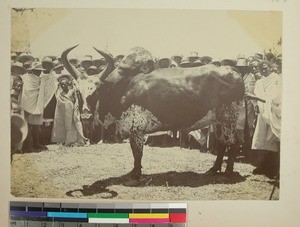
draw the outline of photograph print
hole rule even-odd
[[[244,11],[167,9],[31,8],[11,8],[11,74],[10,78],[11,134],[11,195],[20,198],[52,198],[149,200],[280,200],[280,150],[282,78],[282,11]]]

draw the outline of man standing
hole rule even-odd
[[[55,66],[54,63],[50,57],[44,57],[42,61],[42,67],[46,69],[43,76],[44,84],[45,88],[44,89],[44,101],[43,122],[42,130],[43,136],[43,145],[49,145],[51,142],[51,137],[53,125],[55,111],[56,105],[56,99],[55,94],[58,88],[58,84],[57,79],[53,70],[54,66]]]
[[[23,81],[23,90],[21,100],[21,106],[25,113],[25,119],[28,124],[28,135],[23,145],[23,151],[38,151],[45,150],[48,148],[42,144],[41,131],[41,126],[43,123],[44,98],[44,80],[41,78],[45,69],[42,67],[40,62],[33,62],[27,73],[21,76]]]
[[[250,100],[244,99],[243,104],[240,109],[236,127],[237,131],[237,136],[239,141],[242,146],[243,152],[246,157],[249,158],[249,152],[251,148],[251,143],[254,130],[255,113],[253,104]],[[243,80],[245,87],[245,92],[248,93],[253,94],[255,86],[256,80],[254,76],[250,71],[250,68],[247,63],[247,59],[245,58],[238,58],[237,60],[236,67],[239,71],[243,79]]]
[[[259,102],[258,101],[256,109],[258,113],[257,123],[254,134],[253,139],[252,145],[252,149],[257,150],[262,153],[263,156],[261,161],[257,168],[252,172],[255,174],[264,174],[270,177],[276,176],[279,172],[279,156],[280,142],[281,120],[281,77],[277,74],[271,71],[270,64],[268,61],[261,61],[258,66],[262,78],[256,82],[255,88],[254,92],[256,96],[261,98],[265,100],[265,103]]]
[[[84,137],[83,132],[82,124],[80,120],[80,114],[78,105],[78,101],[76,93],[76,89],[74,88],[72,75],[66,74],[62,74],[58,79],[59,84],[60,88],[59,89],[59,93],[57,97],[57,105],[55,110],[55,114],[53,127],[51,141],[54,143],[59,143],[63,144],[67,146],[81,146],[85,145],[88,141],[88,139]]]

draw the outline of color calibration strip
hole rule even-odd
[[[187,207],[187,203],[138,203],[134,204],[122,203],[117,204],[105,203],[101,204],[87,203],[53,203],[31,202],[10,202],[10,222],[18,220],[40,222],[49,222],[84,223],[98,224],[99,223],[103,224],[107,223],[116,224],[132,224],[134,227],[137,224],[151,224],[151,226],[170,226],[185,226],[187,215],[186,213]]]

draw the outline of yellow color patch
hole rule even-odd
[[[131,213],[133,214],[129,214],[129,218],[131,219],[135,219],[142,218],[140,219],[147,218],[169,218],[169,214],[167,213],[150,213],[152,214],[146,213],[141,213],[135,214]]]

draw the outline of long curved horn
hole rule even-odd
[[[80,44],[76,45],[72,47],[67,49],[62,53],[61,58],[63,64],[67,71],[77,80],[81,74],[69,61],[67,58],[67,56],[71,50],[72,50],[78,46]]]
[[[94,47],[94,48],[98,53],[104,57],[107,63],[106,66],[101,73],[98,74],[99,80],[103,82],[107,77],[114,69],[114,59],[108,54],[102,51],[101,51]]]

